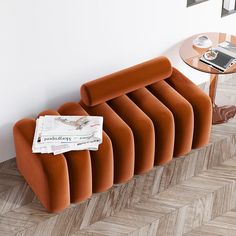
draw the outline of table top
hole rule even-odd
[[[192,36],[184,41],[180,49],[180,56],[185,63],[193,68],[198,70],[204,72],[212,74],[227,74],[236,73],[236,65],[234,65],[226,71],[225,72],[221,72],[211,67],[204,63],[199,60],[200,58],[209,48],[204,49],[195,47],[193,44],[193,40],[199,36],[201,35],[205,35],[212,41],[213,45],[212,44],[213,47],[217,46],[220,42],[228,41],[234,44],[236,44],[236,36],[231,35],[223,33],[207,32],[209,33],[203,33]]]

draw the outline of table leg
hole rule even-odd
[[[218,106],[215,104],[216,92],[218,80],[218,75],[216,74],[211,74],[209,91],[209,95],[211,99],[212,103],[213,112],[212,117],[212,124],[219,124],[227,122],[227,121],[235,116],[236,112],[236,107],[234,106]]]
[[[217,88],[218,79],[218,75],[216,74],[211,74],[210,80],[209,95],[211,99],[213,106],[215,105],[216,90]]]

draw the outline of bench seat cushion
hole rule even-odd
[[[114,176],[113,150],[111,141],[107,134],[103,131],[103,142],[99,145],[99,149],[96,151],[90,151],[90,154],[92,166],[92,185],[93,193],[103,192],[109,189],[113,184]],[[62,115],[85,116],[89,114],[83,109],[79,103],[74,102],[70,102],[62,105],[58,110],[58,112]]]

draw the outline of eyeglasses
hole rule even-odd
[[[204,54],[204,58],[211,61],[212,60],[216,59],[218,54],[219,53],[211,49],[209,50]]]

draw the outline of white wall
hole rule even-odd
[[[198,83],[206,79],[208,75],[192,70],[182,63],[178,55],[178,48],[183,39],[193,34],[208,31],[219,31],[236,34],[236,14],[221,19],[221,0],[212,0],[186,9],[186,0],[63,0],[0,0],[0,77],[1,81],[0,90],[0,161],[14,157],[14,151],[12,139],[12,129],[13,123],[24,117],[34,116],[43,109],[54,108],[67,101],[79,101],[79,88],[82,83],[163,54],[169,56],[173,63],[188,75],[194,81]]]

